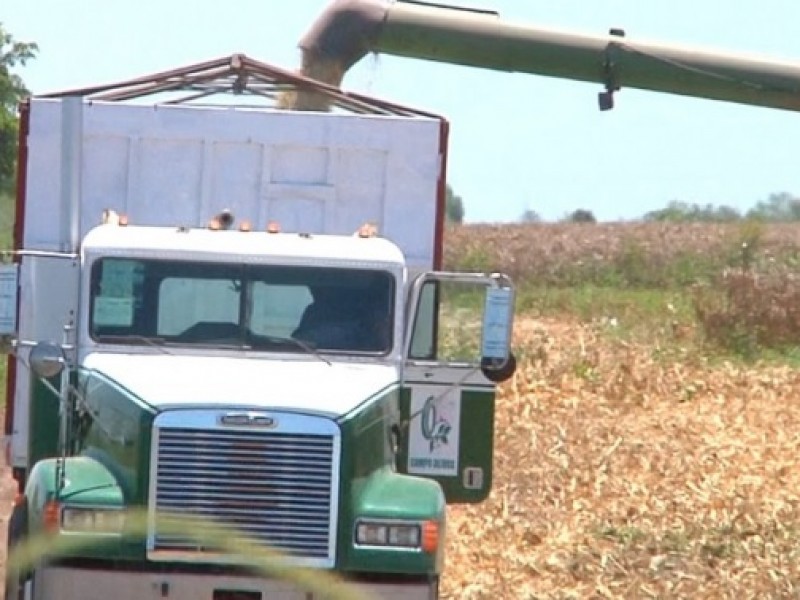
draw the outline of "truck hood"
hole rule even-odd
[[[316,358],[312,361],[296,360],[271,360],[252,358],[92,353],[83,358],[82,366],[102,373],[135,394],[148,404],[158,409],[206,406],[238,406],[251,408],[280,409],[315,412],[335,416],[346,414],[373,395],[397,383],[400,379],[397,368],[385,365],[338,362],[326,363]]]

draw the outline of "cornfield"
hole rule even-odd
[[[522,287],[574,286],[575,265],[589,265],[593,285],[651,286],[686,296],[693,310],[673,328],[665,320],[643,325],[649,335],[626,336],[616,319],[586,319],[572,313],[520,315],[514,328],[519,370],[501,389],[496,418],[495,484],[490,500],[479,506],[450,507],[444,597],[452,599],[683,598],[800,598],[800,471],[795,467],[800,445],[800,374],[792,366],[791,348],[800,344],[800,290],[793,269],[800,229],[792,226],[630,225],[578,225],[470,226],[448,230],[447,259],[452,267],[480,258],[473,267],[511,270]],[[786,351],[780,359],[743,359],[709,344],[736,326]],[[635,280],[635,272],[651,278]]]
[[[747,267],[757,260],[771,260],[794,265],[800,260],[800,226],[793,224],[764,224],[749,221],[731,224],[679,223],[619,223],[585,224],[580,223],[477,225],[448,227],[445,236],[445,267],[468,270],[503,270],[517,280],[555,286],[570,286],[591,284],[636,287],[660,287],[689,284],[714,277],[725,267]]]

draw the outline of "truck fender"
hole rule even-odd
[[[113,473],[103,464],[94,458],[86,456],[75,456],[63,460],[65,470],[64,487],[60,490],[56,490],[56,475],[58,459],[46,459],[37,463],[30,472],[25,492],[28,503],[28,524],[31,532],[36,533],[43,527],[44,512],[48,502],[59,496],[61,502],[74,501],[84,504],[97,504],[111,506],[124,506],[125,499],[122,488]]]
[[[446,525],[446,501],[444,493],[438,482],[430,479],[399,473],[387,467],[376,471],[354,490],[351,509],[356,518],[364,518],[412,520],[433,520],[439,523],[441,540],[444,540]],[[443,569],[444,547],[440,546],[434,558],[434,563],[437,574]]]

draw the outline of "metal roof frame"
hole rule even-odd
[[[276,102],[281,94],[292,91],[310,92],[322,96],[331,107],[357,114],[368,114],[427,117],[444,120],[442,116],[353,92],[346,92],[339,88],[254,59],[240,53],[224,57],[114,83],[36,95],[37,98],[61,98],[69,96],[79,96],[90,100],[123,102],[163,93],[183,93],[173,99],[156,102],[160,104],[173,104],[188,103],[209,98],[221,94],[229,94],[255,97],[261,101]]]

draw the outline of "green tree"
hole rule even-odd
[[[646,213],[642,218],[646,221],[669,222],[732,222],[741,219],[741,213],[731,206],[707,204],[703,206],[679,201],[672,201],[664,208]]]
[[[17,106],[19,101],[29,94],[21,77],[10,71],[17,66],[24,66],[28,60],[34,58],[38,48],[36,44],[16,41],[10,33],[6,31],[0,21],[0,192],[7,192],[12,190],[15,172],[18,123],[17,112]]]
[[[759,201],[756,206],[747,213],[747,217],[758,220],[772,222],[789,222],[800,221],[800,198],[787,192],[771,193],[766,201]]]
[[[542,221],[541,216],[535,210],[531,209],[526,209],[521,215],[519,219],[520,223],[538,223]]]
[[[725,205],[721,205],[716,207],[714,214],[715,216],[715,221],[720,222],[731,222],[741,220],[741,213],[735,208]]]
[[[447,184],[446,189],[446,219],[450,222],[459,224],[463,223],[464,216],[465,212],[462,198],[456,194],[450,184]]]
[[[597,220],[593,212],[587,209],[577,209],[570,214],[567,218],[567,221],[574,223],[596,223]]]

